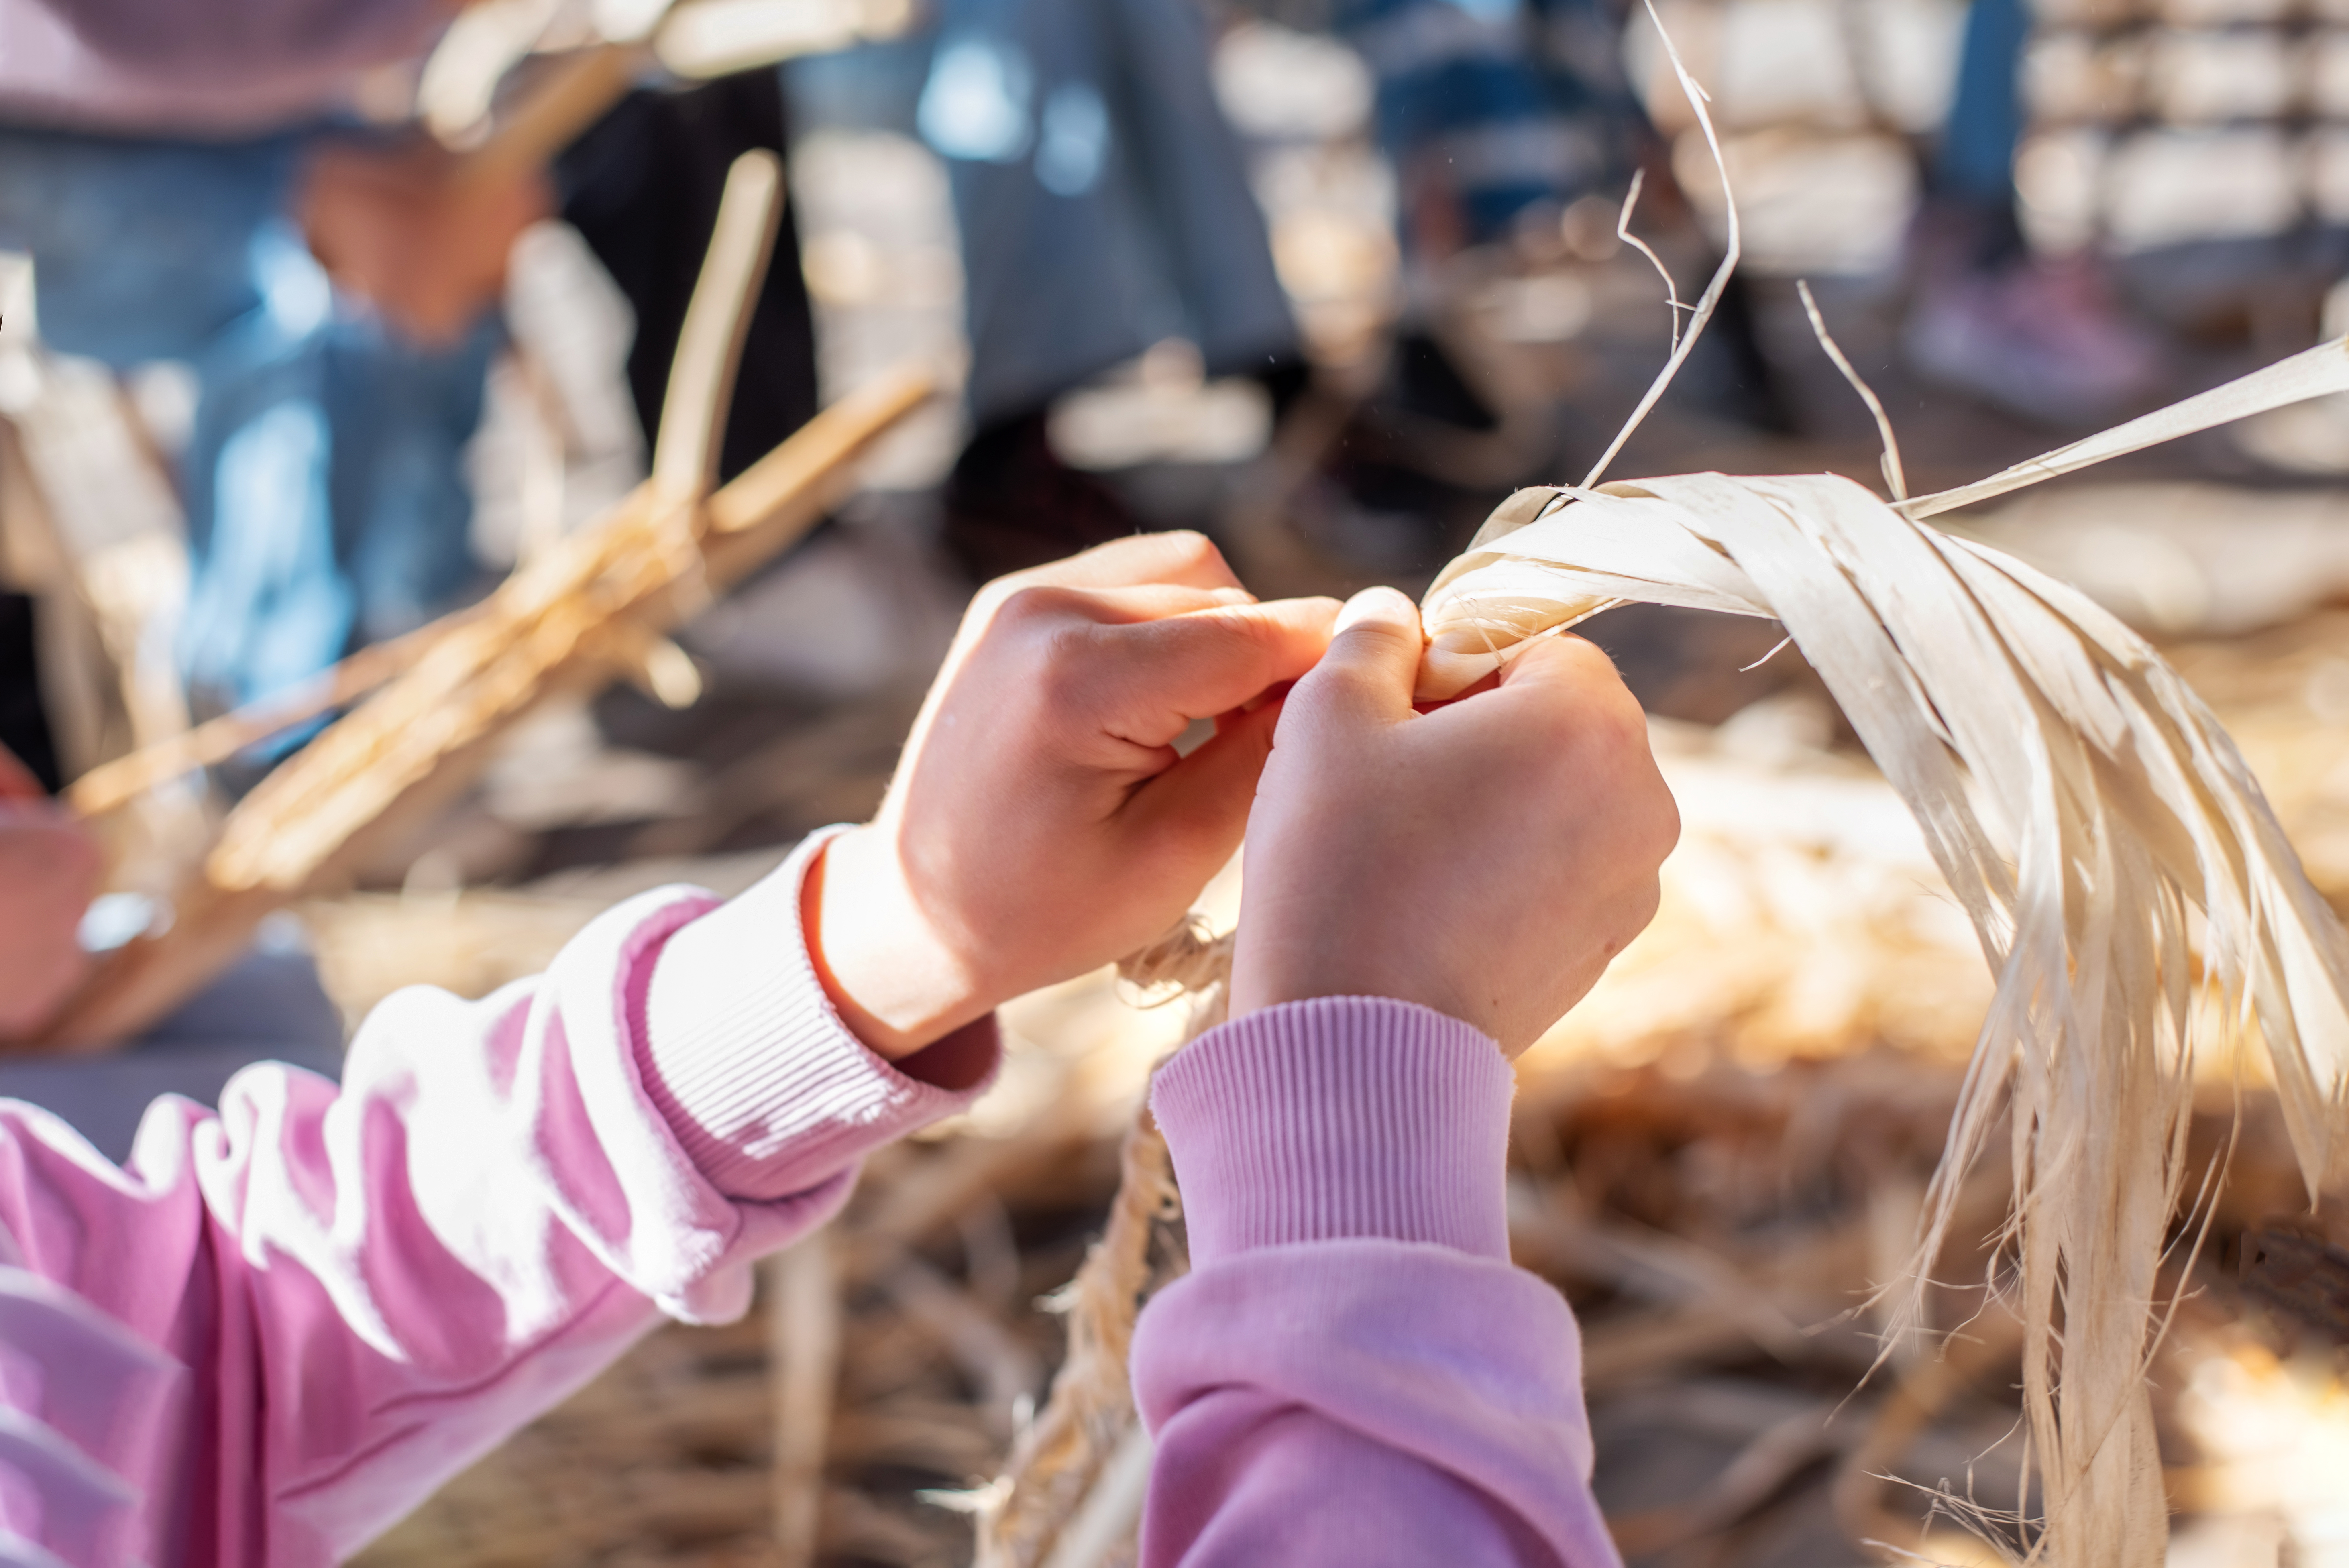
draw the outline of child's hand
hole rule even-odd
[[[29,1033],[47,1019],[80,979],[88,963],[78,944],[78,923],[98,887],[102,861],[95,842],[78,824],[49,803],[40,787],[5,748],[0,748],[0,1039]]]
[[[1460,1018],[1497,1039],[1511,1056],[1524,1049],[1591,986],[1612,957],[1651,920],[1659,900],[1658,868],[1678,837],[1678,814],[1651,755],[1641,712],[1603,654],[1581,639],[1563,638],[1531,646],[1504,670],[1498,687],[1419,715],[1410,700],[1423,642],[1415,608],[1393,590],[1373,589],[1349,603],[1327,655],[1289,696],[1249,827],[1231,1014],[1322,995],[1384,995],[1421,1004]]]
[[[833,841],[810,875],[802,904],[827,991],[858,1036],[885,1057],[902,1057],[1026,992],[1107,964],[1167,933],[1239,842],[1278,711],[1278,688],[1305,673],[1323,653],[1337,605],[1327,598],[1257,603],[1203,537],[1181,533],[1128,539],[991,583],[975,600],[917,720],[876,820]],[[1196,718],[1215,718],[1216,736],[1179,759],[1172,743]]]

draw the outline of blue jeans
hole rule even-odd
[[[971,368],[966,395],[977,425],[1023,414],[1169,335],[1183,335],[1198,346],[1211,375],[1247,373],[1296,349],[1297,329],[1274,270],[1264,217],[1251,194],[1238,141],[1213,97],[1205,21],[1190,0],[940,0],[935,54],[916,116],[918,131],[947,160],[964,253]]]
[[[2023,54],[2030,35],[2031,18],[2022,0],[1974,0],[1969,8],[1961,43],[1958,78],[1933,172],[1940,192],[1984,206],[2011,209],[2015,197],[2013,166],[2023,120],[2019,79]]]
[[[0,127],[0,246],[34,256],[40,334],[55,348],[123,367],[155,360],[185,360],[197,374],[201,398],[181,475],[193,576],[181,647],[182,668],[200,707],[224,707],[255,699],[318,673],[352,647],[412,628],[441,609],[473,573],[460,454],[480,419],[487,363],[499,340],[497,324],[486,320],[454,350],[421,351],[390,338],[372,318],[338,306],[331,286],[286,220],[289,188],[310,132],[231,142],[170,141]]]
[[[1406,202],[1416,181],[1433,179],[1449,190],[1469,243],[1505,237],[1520,212],[1541,201],[1563,203],[1626,178],[1645,119],[1617,64],[1620,29],[1609,7],[1593,0],[1336,0],[1331,22],[1337,34],[1361,54],[1376,82],[1375,116],[1379,140],[1403,180]]]

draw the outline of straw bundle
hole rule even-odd
[[[1930,1203],[1927,1248],[1939,1251],[1960,1182],[2008,1115],[2013,1181],[2013,1281],[2026,1325],[2026,1406],[2044,1494],[2037,1555],[2053,1562],[2160,1562],[2165,1512],[2144,1372],[2158,1263],[2188,1179],[2182,1140],[2194,1057],[2257,1037],[2276,1077],[2295,1153],[2312,1196],[2349,1170],[2349,951],[2224,730],[2150,646],[2075,593],[1994,552],[1938,533],[1841,479],[1685,477],[1527,497],[1495,524],[1431,590],[1425,693],[1444,696],[1537,633],[1628,598],[1779,618],[1826,683],[1919,822],[1950,887],[1970,916],[1999,984]],[[1923,1280],[1903,1286],[1899,1327],[1916,1330]],[[2199,952],[2189,941],[2189,911],[2203,921]]]

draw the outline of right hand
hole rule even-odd
[[[1659,867],[1678,838],[1678,813],[1650,752],[1642,712],[1602,653],[1580,638],[1560,637],[1531,645],[1503,670],[1497,686],[1422,715],[1411,704],[1423,641],[1416,608],[1401,593],[1379,587],[1349,602],[1327,655],[1289,693],[1247,828],[1241,921],[1231,989],[1233,1016],[1288,1001],[1330,995],[1384,995],[1426,1006],[1471,1024],[1518,1055],[1574,1004],[1656,912]]]
[[[88,963],[78,944],[78,923],[98,887],[103,863],[96,843],[79,823],[50,803],[37,783],[5,748],[0,748],[0,1039],[29,1034],[48,1019],[80,981]]]
[[[1278,692],[1321,657],[1338,605],[1327,598],[1257,602],[1204,537],[1177,533],[1131,537],[992,583],[976,597],[912,732],[876,820],[832,841],[803,887],[803,914],[821,982],[852,1031],[882,1056],[898,1060],[1013,997],[1106,964],[1164,935],[1238,846],[1278,716]],[[1213,719],[1215,736],[1185,756],[1172,743],[1196,719]]]

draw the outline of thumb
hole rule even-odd
[[[1316,666],[1299,683],[1291,701],[1369,720],[1394,723],[1412,715],[1412,698],[1424,643],[1417,608],[1408,597],[1390,586],[1374,586],[1356,593],[1340,610],[1329,647]]]

